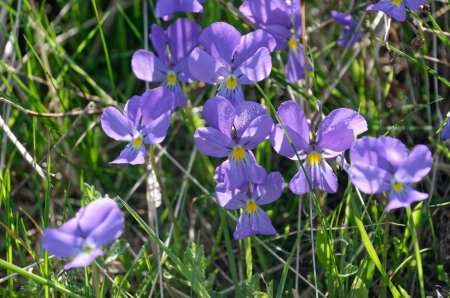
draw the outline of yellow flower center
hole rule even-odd
[[[400,6],[403,1],[404,0],[393,0],[391,1],[392,3],[393,4],[397,6]]]
[[[403,183],[402,183],[398,181],[393,181],[392,183],[392,187],[394,191],[398,193],[403,191],[404,188]]]
[[[143,139],[140,135],[138,136],[137,137],[133,139],[132,144],[133,147],[137,149],[138,148],[140,148],[143,142]]]
[[[234,158],[236,161],[240,160],[245,159],[245,150],[241,147],[235,147],[233,150],[232,154]]]
[[[257,212],[257,205],[255,201],[253,200],[249,200],[248,202],[247,200],[245,207],[245,211],[250,214],[253,213]]]
[[[234,76],[229,76],[226,80],[226,88],[232,90],[234,90],[237,86],[237,78]]]
[[[295,52],[297,50],[298,46],[297,41],[295,37],[291,37],[288,42],[288,45],[290,50]]]
[[[313,151],[307,155],[307,163],[309,167],[311,167],[315,165],[320,164],[322,160],[321,154],[315,151]]]
[[[177,81],[177,77],[175,73],[171,71],[170,70],[167,74],[166,81],[167,85],[170,86],[175,86]]]

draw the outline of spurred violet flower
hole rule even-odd
[[[163,18],[166,20],[170,19],[174,13],[179,12],[190,12],[199,13],[203,12],[202,4],[205,0],[156,0],[156,18]]]
[[[243,100],[243,94],[240,84],[253,84],[264,79],[270,75],[272,64],[270,53],[275,47],[275,40],[268,34],[262,30],[257,30],[243,36],[232,26],[223,22],[216,22],[205,28],[200,36],[199,40],[204,49],[197,48],[192,51],[189,60],[189,70],[194,78],[212,85],[218,84],[222,85],[217,95],[227,98],[235,105]]]
[[[263,167],[258,165],[251,151],[267,138],[270,133],[273,123],[266,110],[263,106],[255,102],[249,102],[245,101],[235,107],[225,98],[217,96],[210,99],[206,102],[203,108],[203,117],[210,126],[197,129],[194,135],[194,139],[198,150],[204,154],[215,157],[228,157],[230,170],[224,182],[227,188],[234,189],[246,182],[259,183],[264,179],[266,173]]]
[[[101,119],[101,125],[105,133],[110,137],[116,140],[129,142],[117,158],[110,163],[119,164],[125,163],[136,164],[143,164],[145,161],[145,144],[156,144],[163,141],[170,125],[170,117],[175,107],[176,101],[173,93],[162,87],[146,91],[142,96],[134,96],[126,103],[124,115],[115,107],[109,107],[104,110]]]
[[[432,158],[430,150],[425,145],[416,145],[408,155],[407,149],[403,143],[396,139],[389,137],[365,137],[356,141],[350,151],[350,158],[351,162],[350,175],[351,180],[354,185],[363,192],[369,194],[375,194],[389,191],[389,202],[386,208],[387,211],[398,208],[410,206],[414,202],[423,200],[427,198],[428,194],[416,191],[409,185],[412,183],[417,183],[430,171],[432,163]]]
[[[300,0],[292,0],[290,6],[283,0],[245,0],[239,9],[251,21],[274,37],[277,43],[275,50],[283,50],[288,46],[288,61],[285,70],[286,79],[290,82],[296,82],[305,77],[304,68],[303,46],[299,41],[301,34],[301,17]],[[308,66],[311,71],[312,65],[308,58]]]
[[[337,109],[332,112],[322,120],[315,135],[315,140],[310,140],[310,128],[302,108],[293,101],[288,101],[281,104],[278,110],[279,116],[297,152],[294,151],[281,125],[277,124],[272,131],[271,138],[273,148],[281,155],[293,160],[297,160],[296,152],[301,159],[305,159],[304,166],[313,188],[317,188],[329,193],[336,193],[338,184],[337,178],[331,167],[325,160],[332,160],[352,146],[355,136],[367,130],[367,123],[365,119],[355,111],[344,108]],[[291,180],[289,186],[293,193],[298,194],[304,194],[311,190],[303,170],[299,169],[297,173]]]
[[[415,10],[419,9],[422,4],[423,6],[424,0],[382,0],[377,3],[370,5],[365,10],[372,11],[382,11],[382,12],[398,21],[402,22],[406,20],[406,8],[409,8],[411,10]]]
[[[259,206],[271,203],[277,200],[281,195],[284,185],[283,178],[279,172],[274,172],[267,175],[263,181],[257,184],[253,183],[245,183],[238,188],[230,190],[223,183],[219,183],[216,188],[216,202],[222,207],[227,209],[234,210],[244,208],[243,212],[238,221],[235,231],[233,235],[234,239],[239,240],[255,234],[276,234],[276,231],[267,215]],[[229,167],[225,166],[222,170],[229,170]]]
[[[138,79],[150,82],[161,82],[164,87],[172,92],[176,95],[177,102],[177,106],[186,106],[187,101],[182,89],[180,82],[189,82],[193,80],[188,67],[188,58],[190,53],[198,44],[198,38],[201,32],[201,27],[194,22],[188,19],[178,19],[167,28],[166,32],[159,26],[155,24],[152,26],[150,38],[157,55],[143,49],[136,51],[132,57],[131,64],[133,72]]]
[[[72,261],[65,265],[64,270],[76,267],[83,267],[92,263],[97,256],[104,255],[104,251],[100,247],[109,243],[115,240],[122,234],[124,227],[124,217],[116,202],[108,198],[101,198],[93,201],[78,211],[75,217],[69,220],[58,228],[46,228],[43,233],[42,243],[45,249],[56,256],[62,258],[75,257]]]
[[[358,41],[362,34],[362,31],[358,27],[356,22],[351,15],[346,13],[333,10],[331,14],[337,24],[338,23],[344,27],[344,32],[340,34],[339,39],[338,37],[337,45],[341,47],[353,47],[356,42]]]

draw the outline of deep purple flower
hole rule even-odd
[[[264,177],[265,179],[258,184],[252,183],[245,183],[238,188],[230,190],[223,183],[219,183],[216,188],[216,201],[221,207],[232,210],[244,208],[244,210],[238,221],[235,231],[233,235],[234,239],[239,240],[255,234],[277,234],[269,218],[266,214],[259,206],[271,203],[277,200],[281,195],[284,185],[283,178],[279,172],[273,172]]]
[[[240,84],[253,84],[264,79],[269,76],[272,66],[272,62],[270,53],[275,47],[275,40],[268,34],[262,30],[257,30],[243,36],[232,26],[223,22],[217,22],[204,29],[199,39],[200,43],[204,48],[204,50],[197,48],[192,51],[189,61],[189,69],[193,77],[198,80],[203,81],[209,84],[218,84],[222,85],[217,95],[227,98],[235,105],[243,100],[243,94]]]
[[[198,44],[198,38],[201,32],[200,26],[194,22],[188,19],[178,19],[167,28],[166,32],[159,26],[155,24],[152,27],[150,38],[157,55],[143,49],[136,51],[133,55],[131,63],[133,72],[138,79],[150,82],[162,82],[162,86],[176,94],[177,106],[186,106],[187,102],[186,98],[181,87],[180,82],[189,82],[193,80],[188,67],[188,58],[190,53]]]
[[[323,119],[319,126],[314,140],[310,140],[310,128],[302,108],[292,100],[281,104],[278,111],[279,116],[297,152],[294,151],[281,125],[277,124],[271,134],[272,147],[281,155],[297,161],[296,152],[300,158],[305,160],[304,166],[313,188],[317,188],[330,193],[335,193],[339,184],[331,166],[325,161],[334,159],[343,152],[350,148],[354,141],[356,135],[360,134],[367,130],[367,122],[363,117],[353,110],[342,108],[333,111]],[[299,169],[297,173],[291,180],[289,186],[293,193],[298,194],[304,194],[311,190],[303,170]]]
[[[283,50],[288,46],[288,61],[285,69],[285,73],[288,81],[293,83],[305,77],[304,68],[303,46],[299,41],[301,34],[301,17],[300,0],[293,0],[290,6],[283,0],[245,0],[239,9],[251,21],[274,37],[277,43],[275,50]],[[308,66],[311,71],[312,65],[308,58]]]
[[[398,140],[390,137],[365,137],[356,141],[350,151],[351,168],[350,169],[350,177],[354,185],[363,192],[369,194],[375,194],[389,191],[390,198],[386,210],[388,211],[397,208],[410,206],[413,202],[425,200],[429,194],[419,192],[413,189],[409,184],[419,182],[430,171],[432,163],[432,158],[430,150],[425,145],[418,145],[413,148],[409,155],[404,144]]]
[[[358,28],[357,24],[351,15],[346,13],[333,10],[331,14],[337,24],[338,23],[344,27],[344,32],[340,34],[339,39],[338,37],[337,45],[341,47],[353,47],[356,42],[358,41],[362,34],[362,31]]]
[[[449,119],[448,117],[447,122],[442,129],[441,134],[441,140],[445,140],[450,139],[450,117]]]
[[[210,126],[197,129],[194,135],[196,146],[201,153],[215,157],[229,157],[230,170],[224,182],[227,188],[234,189],[246,182],[259,183],[263,180],[266,173],[263,167],[258,165],[251,151],[267,138],[274,123],[263,106],[255,102],[249,102],[245,101],[235,107],[225,98],[217,96],[210,99],[206,102],[203,108],[203,117]]]
[[[423,6],[424,0],[382,0],[377,3],[370,5],[365,10],[372,11],[381,11],[398,21],[402,22],[406,20],[406,8],[409,8],[411,10],[415,10],[419,9],[422,4]]]
[[[75,217],[69,220],[58,228],[46,228],[43,233],[42,243],[45,249],[56,256],[62,258],[75,257],[72,261],[65,265],[64,270],[76,267],[83,267],[92,263],[97,256],[104,255],[104,251],[100,247],[109,243],[115,240],[122,234],[124,227],[124,217],[117,203],[111,199],[107,198],[102,198],[93,201],[78,211]]]
[[[203,12],[203,8],[201,4],[205,1],[203,0],[156,0],[156,18],[163,18],[166,20],[170,19],[174,13],[179,12],[190,12],[199,13]]]
[[[170,125],[170,117],[175,107],[176,101],[173,93],[161,87],[147,91],[141,96],[133,96],[127,103],[125,107],[125,113],[123,114],[117,109],[113,107],[106,108],[101,117],[101,125],[105,133],[110,137],[116,140],[129,142],[118,158],[111,162],[118,164],[124,163],[137,164],[143,164],[145,161],[145,144],[155,144],[163,141]]]

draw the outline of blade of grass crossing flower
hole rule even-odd
[[[413,244],[414,247],[417,266],[418,276],[420,289],[421,297],[425,298],[425,293],[424,280],[422,262],[420,251],[419,243],[418,242],[416,230],[412,212],[411,207],[407,206],[406,209],[408,220],[409,227],[411,231]]]
[[[165,245],[156,235],[155,233],[145,222],[125,201],[118,197],[117,198],[132,216],[150,237],[157,242],[159,247],[167,254],[174,264],[174,266],[191,284],[192,289],[196,292],[202,297],[210,297],[209,293],[206,290],[202,284],[198,281],[197,277],[193,275],[188,269],[170,248]]]

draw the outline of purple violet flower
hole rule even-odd
[[[231,190],[226,187],[224,183],[219,183],[216,188],[216,202],[222,207],[230,210],[234,210],[244,208],[243,212],[239,219],[233,236],[237,241],[255,234],[266,234],[264,235],[276,234],[276,231],[267,215],[259,206],[271,203],[275,201],[280,197],[284,187],[284,182],[280,172],[274,172],[269,174],[259,184],[251,183],[245,183],[238,188]],[[229,163],[221,168],[222,171],[229,171]]]
[[[315,135],[315,140],[310,139],[310,128],[302,108],[293,101],[288,101],[281,104],[278,110],[279,116],[290,137],[297,152],[294,151],[281,125],[277,124],[272,131],[271,138],[273,148],[281,155],[293,160],[297,160],[296,152],[301,159],[305,159],[304,166],[313,188],[317,188],[329,193],[336,193],[338,184],[337,178],[331,167],[325,160],[334,160],[339,155],[351,147],[355,139],[355,136],[362,133],[367,130],[367,123],[365,119],[355,111],[344,108],[337,109],[332,112],[322,120]],[[311,191],[303,169],[299,169],[297,173],[291,180],[289,186],[292,192],[299,195]]]
[[[247,182],[255,183],[259,183],[264,179],[266,172],[263,167],[257,164],[254,156],[250,150],[255,148],[268,137],[274,123],[267,113],[266,108],[255,102],[249,102],[245,101],[235,107],[225,98],[218,96],[210,99],[205,103],[202,113],[203,117],[210,126],[197,129],[194,135],[194,139],[198,150],[204,154],[215,157],[228,157],[229,166],[230,170],[224,179],[224,182],[227,188],[232,189],[236,188]]]
[[[243,36],[232,26],[223,22],[218,22],[212,24],[203,30],[199,40],[204,49],[197,48],[192,51],[189,60],[189,70],[194,78],[212,85],[218,84],[222,85],[217,95],[227,98],[235,105],[242,101],[244,96],[240,84],[253,84],[264,79],[270,75],[272,64],[272,60],[270,54],[273,50],[276,44],[274,39],[268,34],[262,30],[257,30]]]
[[[245,0],[239,9],[248,19],[274,37],[276,41],[276,45],[275,50],[283,50],[288,46],[288,61],[285,70],[285,74],[288,81],[293,83],[305,77],[304,66],[303,45],[298,41],[302,34],[301,29],[301,17],[300,0],[293,0],[290,6],[283,0]],[[308,67],[312,71],[312,64],[308,58]]]
[[[117,239],[122,234],[124,227],[124,216],[116,202],[108,198],[101,198],[93,201],[78,211],[75,217],[69,220],[58,228],[46,228],[43,233],[42,243],[45,249],[56,256],[62,258],[75,257],[72,261],[65,265],[64,270],[76,267],[82,267],[90,265],[96,257],[104,255],[104,251],[100,247],[109,243]]]
[[[175,96],[169,91],[162,87],[146,91],[142,96],[134,96],[125,104],[125,113],[123,114],[117,109],[113,107],[109,107],[104,110],[101,119],[101,125],[105,133],[110,137],[116,140],[129,142],[117,158],[110,163],[119,164],[125,163],[136,164],[143,164],[145,161],[145,144],[155,144],[163,141],[170,125],[170,117],[176,104]]]
[[[393,18],[398,21],[402,22],[406,20],[406,8],[409,8],[411,10],[415,10],[419,9],[422,4],[423,6],[424,0],[382,0],[377,3],[370,5],[365,9],[368,11],[380,11]]]
[[[203,12],[202,4],[205,0],[156,0],[156,18],[162,18],[165,20],[169,20],[175,12],[190,12],[199,13]]]
[[[351,162],[350,175],[351,180],[354,185],[363,192],[369,194],[375,194],[389,191],[389,202],[386,208],[386,212],[398,208],[410,206],[412,202],[421,201],[427,198],[428,194],[416,191],[409,185],[412,183],[417,183],[430,171],[432,163],[432,156],[430,151],[425,145],[418,145],[413,148],[409,155],[404,144],[398,140],[390,137],[365,137],[356,141],[350,151],[350,158]]]
[[[442,141],[449,139],[450,139],[450,117],[449,119],[448,117],[447,122],[442,129],[441,133],[441,137],[440,137]]]
[[[337,45],[341,47],[349,47],[349,48],[353,47],[355,43],[359,40],[362,35],[362,31],[357,27],[357,24],[351,15],[346,13],[333,10],[331,14],[337,24],[338,23],[344,27],[344,32],[340,34],[339,39],[338,37]]]
[[[132,57],[131,64],[133,72],[138,79],[150,82],[162,82],[162,86],[171,91],[175,94],[177,101],[177,106],[187,106],[187,101],[182,89],[180,82],[189,82],[193,80],[188,68],[188,58],[190,53],[198,44],[198,37],[201,32],[201,27],[194,22],[188,19],[178,19],[167,28],[166,32],[159,26],[155,24],[152,27],[150,38],[157,55],[143,49],[136,51]]]

